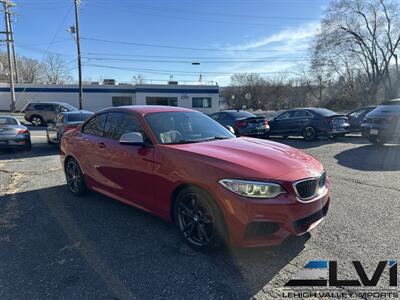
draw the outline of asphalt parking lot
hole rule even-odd
[[[284,284],[309,260],[324,259],[338,261],[343,273],[355,274],[350,263],[353,259],[361,261],[368,272],[373,272],[379,260],[398,259],[400,246],[400,145],[373,146],[359,136],[350,136],[333,141],[325,140],[306,142],[301,139],[274,139],[304,150],[322,161],[331,179],[332,197],[330,210],[326,219],[307,236],[289,239],[279,247],[248,249],[227,249],[208,255],[195,252],[185,246],[172,225],[141,211],[95,193],[90,194],[84,198],[74,198],[67,190],[59,159],[57,146],[47,145],[43,130],[32,130],[33,148],[31,152],[7,152],[0,155],[0,299],[40,299],[44,298],[121,299],[177,298],[184,299],[247,299],[254,295],[260,299],[279,298]]]

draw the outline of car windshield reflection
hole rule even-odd
[[[235,136],[225,128],[204,114],[197,112],[165,112],[161,113],[152,113],[145,116],[145,118],[159,143],[164,144],[177,144],[196,143],[217,140],[234,138]]]

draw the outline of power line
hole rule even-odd
[[[197,11],[199,10],[194,11],[185,9],[177,8],[176,7],[172,8],[159,7],[155,6],[138,4],[133,4],[134,8],[139,8],[151,10],[166,11],[179,12],[193,14],[210,15],[214,16],[240,18],[264,19],[290,20],[319,20],[319,18],[304,17],[286,16],[268,16],[256,15],[236,14],[222,13],[218,12],[206,11]],[[101,3],[101,1],[97,1],[97,3]],[[103,2],[103,4],[106,3],[108,2]]]
[[[89,64],[85,64],[85,67],[93,67],[113,69],[139,72],[156,74],[165,75],[178,74],[181,76],[187,76],[198,75],[199,72],[190,71],[168,70],[158,69],[138,68],[124,67],[107,65]],[[242,73],[246,73],[269,74],[279,74],[294,73],[296,72],[286,71],[263,72],[241,71],[239,72]],[[231,75],[235,72],[211,72],[213,71],[206,72],[202,72],[204,71],[200,72],[203,74],[210,75]]]
[[[258,50],[253,49],[249,49],[243,48],[245,49],[224,48],[226,49],[220,48],[203,48],[189,47],[177,46],[157,44],[152,44],[132,42],[113,40],[109,40],[97,38],[85,37],[81,37],[81,39],[91,41],[118,44],[146,47],[158,48],[177,49],[182,50],[203,51],[226,52],[256,52],[260,53],[277,52],[303,52],[307,50],[278,49]]]
[[[91,55],[96,56],[97,55],[101,56],[122,57],[136,57],[157,58],[163,58],[182,59],[199,60],[204,59],[217,60],[221,60],[221,58],[220,57],[210,56],[181,56],[149,55],[145,54],[119,53],[96,52],[95,52],[86,52],[82,54],[93,56]],[[265,57],[257,57],[251,56],[253,57],[246,57],[232,58],[229,60],[242,59],[273,59],[275,58],[271,56]],[[303,59],[303,57],[299,58],[293,57],[289,57],[292,59],[299,59],[299,60]]]
[[[185,17],[173,15],[168,15],[156,13],[148,12],[137,12],[142,8],[136,8],[135,10],[131,10],[124,8],[112,6],[112,7],[96,4],[90,3],[90,6],[101,8],[109,10],[110,8],[119,10],[119,11],[127,13],[133,13],[148,16],[166,18],[170,20],[172,18],[175,20],[183,20],[191,22],[213,23],[226,24],[246,25],[257,26],[268,26],[269,28],[273,27],[277,27],[281,28],[281,25],[265,23],[260,23],[242,22],[221,20],[205,19],[201,19],[189,17]]]
[[[250,59],[246,60],[224,60],[204,61],[202,60],[198,63],[205,64],[215,64],[236,63],[244,63],[267,62],[293,62],[308,61],[311,59],[254,59]],[[193,61],[186,60],[188,61],[176,60],[149,60],[141,59],[121,58],[117,58],[97,57],[83,57],[88,60],[109,61],[134,62],[138,62],[159,63],[173,63],[192,64]]]

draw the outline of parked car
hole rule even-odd
[[[76,111],[65,112],[58,114],[53,123],[50,123],[47,127],[46,131],[47,139],[48,143],[60,143],[62,135],[69,130],[73,129],[77,127],[90,117],[93,113],[89,111],[82,110]]]
[[[264,136],[268,133],[269,129],[268,120],[264,117],[258,117],[252,113],[241,110],[224,110],[226,111],[217,112],[209,116],[219,123],[224,126],[231,126],[234,130],[236,135],[249,136]]]
[[[347,117],[349,121],[350,126],[349,129],[350,132],[360,132],[361,130],[361,125],[366,115],[367,114],[376,108],[378,106],[368,106],[364,107],[361,107],[354,110],[347,114]]]
[[[15,117],[7,115],[0,115],[0,149],[14,149],[31,150],[31,142],[30,133],[28,129],[24,126],[20,124],[20,123]]]
[[[344,136],[349,130],[349,124],[346,116],[345,116],[324,108],[299,108],[285,111],[277,115],[276,117],[269,121],[270,129],[269,135],[280,136],[303,136],[305,140],[314,140],[320,136],[326,136],[330,138],[335,138],[339,136]]]
[[[99,192],[130,205],[135,206],[176,224],[183,239],[193,248],[202,251],[211,251],[225,242],[244,247],[278,245],[290,235],[302,235],[320,223],[327,213],[330,200],[329,181],[321,163],[311,156],[297,149],[271,141],[246,137],[237,137],[203,113],[184,108],[153,106],[126,106],[105,109],[93,116],[78,128],[65,133],[61,141],[61,160],[70,192],[77,196],[83,195],[87,189]]]
[[[379,106],[371,112],[367,114],[361,126],[362,130],[362,135],[368,138],[371,143],[376,144],[383,144],[387,142],[400,142],[400,99],[395,99],[393,100],[385,101]]]
[[[54,120],[59,113],[64,112],[73,111],[77,111],[78,109],[72,106],[67,103],[59,102],[30,102],[25,108],[25,117],[24,115],[25,120],[31,123],[35,126],[43,126],[50,122],[54,121]]]

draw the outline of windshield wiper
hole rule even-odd
[[[230,139],[229,138],[231,137],[223,136],[213,136],[215,137],[211,137],[203,139],[201,140],[203,141],[218,140]]]

